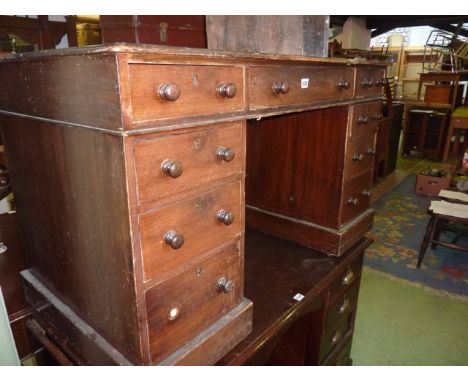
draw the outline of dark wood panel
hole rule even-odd
[[[96,127],[111,130],[122,130],[122,125],[120,107],[116,60],[115,55],[96,55],[94,56],[61,56],[32,60],[13,62],[2,62],[0,66],[0,76],[3,84],[0,88],[0,110]]]
[[[333,228],[339,228],[338,216],[341,197],[344,160],[344,142],[346,135],[347,107],[336,107],[326,109],[270,118],[248,123],[247,136],[246,203],[255,207]]]
[[[141,357],[136,313],[132,255],[126,189],[122,138],[79,128],[72,128],[25,119],[2,116],[0,120],[9,166],[21,230],[19,233],[23,251],[28,255],[27,264],[33,273],[79,315],[120,351],[136,362]]]

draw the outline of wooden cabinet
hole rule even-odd
[[[22,235],[22,246],[30,267],[22,273],[26,296],[33,309],[34,318],[49,339],[75,364],[137,364],[141,365],[214,364],[252,332],[252,302],[244,296],[244,264],[249,255],[244,248],[245,223],[264,231],[345,258],[372,225],[373,214],[368,201],[375,137],[375,124],[380,112],[376,102],[381,96],[382,65],[367,64],[350,65],[347,60],[280,57],[134,45],[116,45],[43,52],[0,60],[0,123],[9,162]],[[350,332],[340,326],[326,331],[320,361],[349,343]],[[332,266],[325,275],[324,289],[337,271]],[[363,126],[358,125],[361,111],[370,119]],[[342,339],[327,336],[339,329]],[[347,298],[341,288],[336,298]],[[249,159],[246,179],[246,152]],[[297,325],[310,326],[307,320]],[[244,197],[249,205],[246,213]]]

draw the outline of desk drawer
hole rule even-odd
[[[341,272],[332,283],[330,289],[330,294],[329,301],[332,305],[337,297],[343,294],[347,289],[357,281],[360,277],[362,269],[362,257],[361,255],[349,264],[347,268],[341,271]]]
[[[382,95],[383,93],[383,89],[384,85],[381,80],[385,80],[385,69],[375,69],[357,68],[356,81],[356,98],[369,96]]]
[[[242,278],[243,266],[240,254],[241,250],[240,241],[236,241],[218,252],[149,290],[145,294],[148,322],[151,357],[154,364],[185,344],[199,333],[214,323],[240,303],[243,295]]]
[[[326,321],[325,330],[327,333],[333,330],[334,327],[339,326],[340,320],[348,320],[350,314],[355,314],[356,310],[360,284],[361,283],[355,282],[351,287],[351,288],[347,290],[340,296],[337,299],[330,307],[327,312],[327,316]]]
[[[330,353],[339,348],[345,343],[350,336],[353,330],[352,324],[351,320],[347,319],[349,317],[344,317],[339,321],[328,331],[324,332],[322,339],[322,342],[320,350],[320,360],[324,360]]]
[[[221,186],[206,194],[194,196],[190,198],[164,207],[156,211],[140,215],[139,219],[143,258],[144,280],[160,280],[210,250],[220,246],[243,231],[244,223],[243,196],[243,182],[239,181],[227,185]]]
[[[132,117],[135,122],[190,117],[205,115],[236,112],[244,110],[245,106],[244,85],[244,71],[242,67],[220,66],[184,65],[129,64],[130,90],[130,98],[132,109]]]
[[[368,208],[369,209],[372,184],[372,171],[368,171],[345,184],[342,198],[340,214],[340,224],[342,225],[357,216]]]
[[[135,164],[137,177],[139,204],[143,205],[161,200],[166,197],[174,195],[234,174],[241,174],[244,170],[245,143],[244,122],[231,123],[215,125],[185,133],[175,132],[171,134],[155,134],[136,139],[134,145]],[[172,174],[170,170],[165,173],[163,167],[166,162],[174,165]]]
[[[254,110],[271,107],[299,104],[332,100],[337,101],[343,99],[349,99],[353,97],[354,87],[354,68],[317,68],[295,67],[249,67],[249,83],[248,87],[250,103],[250,108]]]
[[[364,172],[373,170],[374,164],[376,132],[375,129],[372,133],[349,139],[347,144],[345,160],[345,181],[349,181],[356,176]]]
[[[380,121],[383,117],[382,110],[382,105],[381,101],[351,105],[349,109],[349,119],[350,123],[349,132],[349,136],[355,136],[368,133],[378,128],[379,119]]]

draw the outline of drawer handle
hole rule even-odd
[[[236,95],[237,91],[237,86],[233,83],[228,83],[224,84],[224,83],[218,85],[217,90],[218,93],[221,97],[232,98]]]
[[[362,87],[368,87],[373,85],[369,85],[373,82],[368,79],[363,79],[361,83]]]
[[[221,291],[225,293],[229,293],[233,290],[234,286],[234,284],[232,280],[228,280],[226,277],[222,277],[218,280],[217,285],[217,287],[219,291]]]
[[[379,114],[374,114],[373,116],[373,120],[381,120],[383,118],[383,114],[381,113],[377,113]]]
[[[386,83],[386,79],[384,78],[380,79],[378,79],[375,81],[375,85],[378,86],[384,86]]]
[[[223,147],[222,146],[218,148],[217,152],[217,156],[219,160],[224,160],[222,161],[230,162],[234,159],[235,155],[235,151],[229,148]]]
[[[349,82],[343,79],[341,79],[338,83],[338,85],[337,85],[340,90],[343,89],[349,89],[350,85]]]
[[[362,195],[365,196],[370,197],[372,193],[370,190],[366,190],[366,189],[362,191]]]
[[[358,119],[358,123],[361,124],[367,124],[369,119],[369,117],[365,115],[361,115]]]
[[[372,148],[368,148],[367,151],[367,155],[372,156],[374,156],[376,153],[377,152],[373,149]]]
[[[334,346],[335,345],[339,342],[342,337],[342,335],[341,330],[340,332],[339,330],[335,332],[331,340],[331,342]]]
[[[171,247],[171,248],[176,250],[182,247],[184,243],[184,237],[182,234],[178,233],[172,230],[167,232],[164,235],[164,242]]]
[[[161,168],[164,174],[173,178],[177,178],[183,173],[183,169],[181,164],[178,161],[166,160],[162,163]]]
[[[285,82],[274,82],[272,88],[273,92],[275,95],[280,94],[280,93],[285,94],[289,92],[289,85]]]
[[[343,302],[339,308],[338,311],[339,314],[344,314],[348,309],[350,305],[350,303],[349,299],[345,298],[343,301]]]
[[[180,96],[180,88],[177,84],[171,83],[160,84],[158,91],[159,97],[164,100],[171,101],[176,101]]]
[[[364,155],[362,154],[355,153],[353,156],[353,161],[362,161],[364,157]]]
[[[355,277],[354,273],[350,268],[342,279],[342,284],[345,285],[349,285],[353,282]]]
[[[348,204],[350,205],[357,206],[357,205],[359,201],[357,198],[353,198],[351,196],[348,200]]]
[[[234,214],[223,209],[219,210],[216,217],[217,217],[218,222],[219,222],[225,225],[230,225],[233,223],[234,219]]]

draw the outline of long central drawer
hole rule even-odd
[[[249,83],[248,87],[250,108],[252,110],[265,108],[275,106],[281,106],[333,100],[335,101],[353,98],[354,86],[354,68],[324,68],[290,67],[249,67]]]

